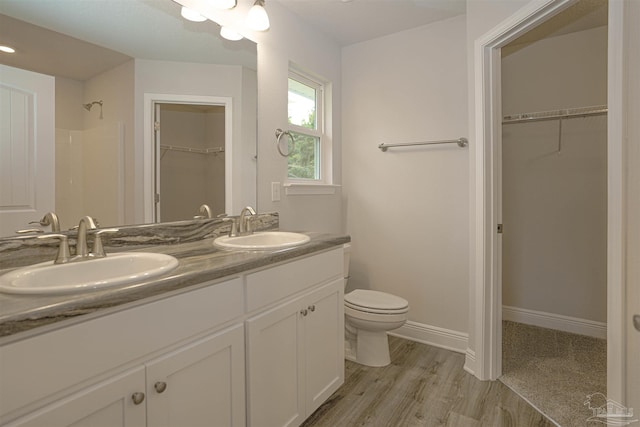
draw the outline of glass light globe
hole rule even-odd
[[[237,32],[227,27],[222,26],[220,30],[220,36],[228,40],[235,41],[237,41],[243,39],[243,36]]]
[[[181,9],[181,16],[186,19],[195,22],[202,22],[207,20],[207,18],[201,15],[201,14],[194,10],[183,6]]]
[[[265,1],[261,0],[256,0],[256,1],[249,11],[247,17],[247,25],[252,29],[258,31],[266,31],[270,26],[269,19],[266,11],[263,6]]]

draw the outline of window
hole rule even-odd
[[[288,115],[289,131],[294,142],[289,141],[288,174],[288,180],[302,182],[325,182],[321,167],[323,155],[323,133],[324,129],[323,116],[323,85],[307,77],[291,71],[288,80]]]

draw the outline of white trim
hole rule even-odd
[[[626,144],[627,116],[626,105],[627,82],[625,57],[629,48],[625,41],[625,26],[631,25],[630,19],[625,19],[625,1],[608,1],[608,84],[607,88],[608,98],[608,146],[607,158],[608,188],[607,238],[607,320],[609,327],[607,341],[607,396],[619,402],[626,402],[626,328],[625,264],[626,254],[626,219],[625,214]]]
[[[154,130],[154,107],[156,103],[181,103],[188,104],[221,105],[225,107],[225,212],[231,212],[233,199],[232,183],[233,169],[233,155],[232,132],[233,120],[232,97],[205,96],[173,94],[144,93],[144,114],[143,129],[144,133],[143,156],[143,214],[145,223],[155,222],[154,195],[155,188],[154,165],[156,161]]]
[[[474,51],[475,119],[475,216],[472,220],[475,227],[475,240],[474,255],[471,259],[471,284],[475,289],[475,318],[471,319],[472,325],[471,333],[475,334],[476,376],[483,380],[495,380],[501,375],[501,316],[502,312],[501,289],[501,242],[496,231],[500,218],[500,198],[499,165],[501,137],[501,88],[500,73],[501,65],[500,48],[571,5],[577,0],[542,0],[529,3],[475,42]]]
[[[472,375],[476,376],[475,372],[476,368],[476,358],[475,351],[469,348],[467,348],[465,354],[465,363],[463,369]]]
[[[319,184],[311,183],[307,184],[297,183],[285,183],[283,185],[285,189],[285,193],[287,196],[300,195],[330,195],[335,194],[340,185],[324,184]]]
[[[402,327],[389,332],[389,335],[395,336],[449,350],[460,353],[466,353],[468,342],[468,334],[434,326],[424,324],[412,321],[407,321]]]
[[[604,322],[600,322],[557,314],[509,306],[503,306],[503,320],[511,321],[539,327],[599,338],[603,339],[607,339],[607,324]]]

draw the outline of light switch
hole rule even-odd
[[[272,202],[280,201],[280,182],[273,182],[271,183],[272,187]]]

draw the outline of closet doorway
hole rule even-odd
[[[211,209],[213,215],[224,214],[225,208],[225,105],[174,103],[156,103],[156,146],[159,153],[159,160],[157,164],[156,198],[156,217],[158,221],[178,221],[192,218],[198,211],[200,205],[207,204]]]
[[[501,180],[502,248],[502,380],[562,426],[585,421],[592,413],[583,403],[592,393],[606,394],[607,230],[607,0],[581,0],[502,48],[501,78],[502,108]]]

